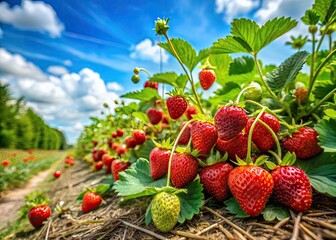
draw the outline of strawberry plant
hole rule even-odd
[[[263,216],[266,221],[281,220],[287,217],[289,208],[302,212],[308,211],[314,201],[313,190],[336,198],[336,179],[333,173],[336,169],[336,81],[334,71],[336,49],[332,39],[336,18],[335,1],[324,1],[316,0],[311,9],[307,10],[302,20],[311,35],[309,41],[294,38],[290,46],[300,49],[310,41],[312,52],[301,50],[290,56],[278,66],[263,66],[258,54],[268,45],[295,27],[298,21],[288,18],[274,18],[261,26],[249,19],[236,19],[232,22],[230,35],[219,39],[210,46],[197,52],[188,42],[182,39],[169,37],[169,19],[157,19],[155,26],[156,34],[164,37],[165,41],[158,45],[172,55],[181,66],[181,73],[169,72],[152,74],[144,68],[136,67],[131,80],[137,85],[145,76],[144,87],[140,90],[127,93],[120,97],[135,100],[129,103],[115,101],[117,106],[114,113],[104,104],[103,118],[91,118],[93,123],[86,127],[78,142],[76,154],[91,164],[103,160],[107,174],[113,174],[114,180],[113,189],[123,202],[137,198],[148,198],[150,203],[146,212],[145,221],[148,225],[152,221],[161,232],[171,231],[177,223],[181,224],[197,215],[204,204],[204,197],[209,195],[220,203],[224,202],[228,211],[238,217]],[[158,89],[161,84],[171,89],[166,96],[159,96]],[[208,99],[204,98],[204,91],[212,90],[214,85],[218,87]],[[330,49],[320,49],[327,36]],[[236,59],[229,55],[235,53],[247,54]],[[198,82],[194,77],[197,65],[202,69],[198,73]],[[309,69],[309,74],[300,71],[306,65]]]

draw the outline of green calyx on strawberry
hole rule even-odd
[[[49,206],[48,205],[50,201],[49,199],[40,192],[37,193],[27,197],[27,201],[26,205],[31,209],[28,212],[28,218],[31,224],[36,228],[38,228],[42,226],[44,221],[46,221],[48,217],[49,218],[51,214],[51,210]]]
[[[247,123],[248,119],[248,117],[244,109],[238,106],[232,105],[222,106],[215,114],[214,121],[215,125],[218,132],[218,137],[222,140],[226,141],[231,139],[238,135],[245,127]]]
[[[167,139],[169,140],[164,141],[160,144],[154,141],[153,141],[156,146],[151,152],[150,155],[149,159],[150,163],[151,175],[154,180],[156,180],[162,177],[167,174],[168,170],[169,160],[171,152],[172,146],[171,142],[170,144],[170,139]]]
[[[180,201],[178,197],[174,194],[165,192],[164,191],[157,194],[156,194],[151,203],[150,209],[151,209],[152,218],[155,225],[161,232],[167,232],[173,229],[177,222],[179,213],[180,211]]]
[[[81,201],[82,202],[81,207],[82,205],[82,212],[85,213],[89,212],[97,208],[98,208],[102,201],[102,196],[107,192],[110,187],[110,185],[108,184],[102,184],[100,185],[99,185],[94,188],[89,187],[78,196],[77,201]]]
[[[156,31],[157,35],[166,35],[167,32],[169,28],[168,23],[170,19],[169,18],[165,19],[162,19],[158,18],[156,22],[155,20],[155,28],[154,30]]]
[[[216,79],[216,75],[214,71],[215,67],[212,66],[209,61],[209,58],[207,58],[206,63],[205,61],[204,65],[200,66],[201,70],[199,74],[199,78],[200,84],[203,89],[203,90],[207,90],[212,86]]]
[[[298,158],[302,159],[306,159],[311,158],[318,154],[322,152],[324,150],[319,146],[318,133],[314,129],[307,126],[304,126],[300,125],[302,126],[297,126],[290,129],[288,135],[291,135],[286,137],[285,137],[282,142],[285,149],[290,152],[294,152]]]
[[[168,93],[167,93],[170,97],[166,100],[166,104],[170,117],[175,120],[181,117],[187,109],[188,105],[188,103],[186,99],[188,97],[181,89],[175,88],[174,90]]]

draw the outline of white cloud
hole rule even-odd
[[[291,35],[297,36],[301,34],[302,35],[307,35],[307,31],[308,27],[302,23],[300,19],[304,14],[306,10],[312,6],[314,0],[304,0],[306,1],[298,0],[268,0],[263,2],[262,6],[254,15],[254,16],[259,24],[263,24],[267,21],[276,17],[281,17],[283,16],[292,18],[298,20],[298,23],[296,27],[280,38],[280,40],[284,41],[288,40]]]
[[[47,70],[48,72],[57,76],[62,75],[68,73],[68,71],[65,67],[61,66],[49,66]]]
[[[42,81],[46,80],[47,78],[46,74],[43,73],[40,68],[39,68],[31,62],[27,61],[25,58],[18,54],[13,54],[9,52],[5,49],[4,48],[0,48],[0,71],[5,73],[14,75],[22,77],[31,78]]]
[[[118,95],[106,86],[104,81],[98,73],[88,68],[85,68],[77,73],[65,73],[59,76],[46,75],[45,81],[40,81],[32,75],[28,77],[13,71],[11,72],[7,71],[0,75],[0,81],[9,84],[12,94],[16,97],[24,96],[28,106],[32,108],[53,126],[61,127],[72,144],[75,141],[82,128],[84,122],[91,116],[98,116],[103,109],[104,111],[103,103],[107,102],[113,111],[115,104],[112,100],[119,99]],[[0,60],[4,62],[13,56],[3,49],[0,52]],[[26,63],[22,65],[34,66],[33,64],[29,65],[24,61],[20,61]],[[15,56],[22,60],[22,55]],[[1,61],[0,66],[4,66]]]
[[[160,52],[161,48],[150,40],[151,39],[144,39],[144,40],[140,42],[136,45],[133,47],[133,51],[131,52],[130,57],[136,59],[149,60],[159,64],[160,60]],[[168,59],[168,56],[166,52],[162,50],[161,54],[162,56],[162,63],[166,63]]]
[[[122,91],[124,90],[123,86],[122,86],[116,82],[108,82],[107,85],[107,89],[111,90],[112,91]]]
[[[63,61],[63,64],[66,66],[72,66],[73,64],[71,60],[67,59],[68,60]]]
[[[216,0],[216,12],[219,13],[224,13],[224,18],[227,23],[230,23],[235,17],[239,17],[247,15],[250,12],[259,6],[260,2],[259,0]]]
[[[9,4],[5,2],[0,3],[0,10],[1,14],[0,17],[0,21],[7,24],[10,24],[19,29],[36,31],[48,33],[51,37],[59,37],[65,26],[58,20],[55,10],[49,5],[41,1],[33,1],[23,0],[21,6],[17,5],[12,8],[10,8]]]

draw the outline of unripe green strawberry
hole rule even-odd
[[[262,90],[261,85],[255,82],[251,82],[248,87],[250,87],[244,91],[243,95],[245,100],[247,100],[260,101],[262,98]]]
[[[162,232],[167,232],[173,229],[177,222],[179,213],[180,211],[180,202],[179,198],[175,195],[169,193],[163,192],[161,192],[156,195],[153,199],[151,205],[151,212],[153,221],[156,227]]]

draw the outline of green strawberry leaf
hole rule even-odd
[[[184,90],[188,81],[188,79],[186,75],[185,74],[181,74],[181,75],[177,77],[176,82],[177,87],[183,90]]]
[[[332,109],[326,109],[325,112],[326,117],[336,119],[336,110]]]
[[[130,92],[122,95],[119,97],[125,98],[134,99],[142,101],[148,101],[152,99],[160,99],[160,97],[157,90],[152,88],[145,88],[139,91]]]
[[[177,194],[180,200],[180,205],[181,209],[178,218],[178,222],[182,224],[186,220],[190,220],[194,217],[192,216],[199,214],[201,208],[203,204],[204,195],[202,191],[203,187],[198,178],[192,182],[188,184],[185,188],[187,189],[187,193],[181,193]]]
[[[320,21],[324,24],[326,24],[331,16],[336,10],[336,1],[332,0],[315,0],[315,2],[312,9],[319,15],[320,19]]]
[[[318,133],[319,134],[318,138],[320,141],[320,145],[324,150],[326,152],[336,152],[336,119],[331,118],[329,119],[322,119],[319,123],[315,125],[315,129]]]
[[[152,200],[146,210],[145,218],[145,222],[146,226],[148,226],[152,220],[151,208]]]
[[[241,90],[239,84],[232,82],[226,82],[228,83],[224,84],[222,88],[215,91],[215,95],[211,97],[208,101],[213,105],[217,105],[229,102],[231,100],[236,98]]]
[[[250,215],[246,214],[241,207],[234,197],[231,197],[231,198],[225,201],[226,208],[229,212],[229,213],[233,214],[238,218],[245,218],[250,217]]]
[[[314,10],[312,9],[308,9],[307,11],[306,9],[305,15],[301,18],[302,22],[306,24],[307,25],[316,25],[319,21],[320,17],[318,13]]]
[[[294,80],[302,68],[309,54],[307,51],[299,51],[284,61],[279,67],[275,69],[271,72],[266,74],[265,79],[267,84],[271,89],[273,91],[276,93],[280,93],[284,87],[285,87]]]
[[[305,171],[310,180],[312,187],[317,191],[321,193],[336,197],[336,153],[325,152],[318,155],[313,158],[305,160],[297,160],[295,165]]]
[[[280,221],[290,216],[289,215],[288,209],[285,208],[281,206],[276,206],[272,204],[268,204],[264,209],[261,214],[262,214],[264,219],[267,221],[272,221],[276,219]]]
[[[256,22],[248,19],[243,18],[239,19],[235,19],[231,24],[231,32],[232,36],[228,36],[224,39],[218,39],[213,45],[211,49],[211,54],[234,53],[250,53],[254,55],[267,45],[293,28],[297,25],[297,21],[290,18],[280,17],[282,18],[275,18],[266,22],[263,26],[259,27]]]
[[[149,159],[149,157],[150,153],[155,146],[153,142],[150,140],[148,140],[140,146],[138,150],[135,151],[135,153],[138,158],[142,158]]]
[[[186,41],[182,39],[178,38],[174,38],[170,40],[175,49],[183,64],[191,71],[196,67],[197,63],[197,57],[195,49]],[[158,45],[169,52],[169,53],[175,57],[174,53],[170,46],[167,42],[163,42],[165,43],[159,43]]]
[[[212,55],[210,56],[209,61],[211,65],[217,67],[214,69],[216,76],[216,83],[217,83],[223,86],[227,83],[227,78],[229,70],[229,65],[232,60],[232,58],[227,54],[219,54],[215,55]]]
[[[230,63],[229,74],[230,75],[234,75],[248,73],[253,71],[254,65],[254,61],[252,57],[244,56],[242,57],[236,58]]]
[[[84,196],[87,191],[86,189],[85,191],[81,192],[76,199],[77,202],[82,202],[82,200]]]
[[[95,187],[95,192],[98,194],[103,195],[109,190],[110,186],[110,184],[100,184]]]
[[[329,80],[320,80],[316,81],[316,86],[314,88],[313,92],[315,99],[322,99],[330,92],[335,89],[336,85],[336,84]],[[332,99],[329,100],[332,101]]]
[[[158,188],[165,187],[167,179],[164,177],[158,180],[153,180],[151,176],[149,161],[143,158],[139,158],[136,163],[132,164],[130,168],[120,173],[119,174],[119,181],[116,181],[113,188],[117,193],[117,195],[122,197],[126,200],[140,197],[145,196],[149,196],[158,193],[160,189]]]
[[[149,123],[149,120],[147,114],[146,114],[143,112],[133,112],[132,115],[139,120],[144,123]]]
[[[175,72],[166,72],[164,73],[154,74],[150,79],[151,82],[155,82],[167,84],[174,86],[175,83],[178,76],[177,75]]]

